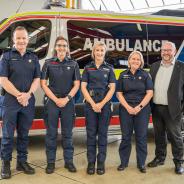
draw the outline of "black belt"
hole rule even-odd
[[[168,107],[168,105],[156,104],[154,102],[154,105],[162,107]]]
[[[54,95],[58,98],[64,98],[68,95],[55,94]]]
[[[105,96],[107,92],[105,91],[101,91],[89,90],[89,93],[91,97],[99,97],[103,96],[104,97]]]

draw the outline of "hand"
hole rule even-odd
[[[134,106],[135,114],[135,115],[139,113],[141,111],[141,107],[139,105],[135,107]]]
[[[134,115],[136,114],[136,112],[134,108],[130,106],[126,107],[126,109],[127,110],[129,114]]]
[[[97,104],[95,103],[90,105],[92,106],[92,108],[94,112],[99,113],[101,112],[101,110]]]
[[[69,101],[68,97],[64,97],[66,98],[58,98],[56,102],[55,102],[58,107],[65,107],[66,105]]]
[[[100,112],[101,112],[102,109],[104,105],[103,106],[102,102],[98,103],[96,105]]]
[[[17,101],[23,106],[25,107],[26,106],[30,103],[28,102],[31,96],[30,93],[21,92],[23,93],[19,93],[17,97]]]

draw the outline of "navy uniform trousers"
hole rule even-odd
[[[4,106],[3,121],[3,125],[2,127],[3,131],[3,135],[1,143],[1,159],[9,161],[12,160],[12,155],[14,139],[14,134],[15,128],[17,131],[17,161],[24,162],[27,160],[27,153],[28,155],[27,149],[29,141],[28,136],[29,130],[32,124],[33,118],[34,118],[35,108],[35,99],[36,98],[32,97],[29,101],[29,105],[25,107],[22,106],[16,102],[15,101],[12,105]]]
[[[151,106],[147,105],[136,115],[130,115],[127,111],[123,106],[120,106],[119,110],[120,112],[120,123],[122,134],[122,140],[119,149],[119,153],[122,165],[124,165],[126,168],[128,165],[129,159],[131,151],[131,140],[133,132],[134,129],[135,133],[136,149],[137,165],[138,167],[143,166],[145,165],[145,161],[147,156],[147,132],[150,114],[150,107]]]
[[[73,100],[71,100],[67,103],[65,107],[59,108],[52,100],[48,99],[45,105],[45,123],[47,131],[46,136],[46,149],[47,163],[55,163],[56,157],[57,144],[58,126],[58,122],[60,117],[61,129],[62,139],[62,143],[64,159],[66,163],[71,162],[73,162],[73,155],[74,151],[72,137],[72,130],[74,125],[75,115],[75,109]]]
[[[96,161],[96,153],[97,137],[98,134],[98,150],[97,161],[100,162],[105,162],[107,149],[107,138],[108,128],[110,120],[111,114],[111,106],[110,102],[107,102],[103,108],[101,113],[98,113],[94,112],[90,104],[88,103],[86,103],[85,108],[86,122],[87,138],[87,158],[89,163],[95,163]]]

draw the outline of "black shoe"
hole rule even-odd
[[[26,174],[35,174],[35,169],[30,166],[27,162],[17,162],[17,164],[16,168],[18,171],[22,171]]]
[[[1,178],[3,179],[7,179],[11,178],[10,162],[11,161],[8,161],[2,160],[1,173]]]
[[[88,163],[87,172],[87,174],[91,175],[95,174],[95,163]]]
[[[175,173],[178,174],[183,174],[184,172],[184,168],[180,165],[181,166],[176,166],[175,169]]]
[[[180,161],[173,159],[175,166],[175,173],[178,174],[183,174],[184,172],[184,168],[182,166],[182,162],[184,161]]]
[[[146,165],[149,167],[156,167],[160,165],[164,165],[164,160],[162,160],[158,158],[154,158],[154,159]]]
[[[54,172],[55,168],[55,163],[48,163],[46,168],[45,171],[47,174],[52,174]]]
[[[105,167],[104,162],[98,162],[97,165],[97,170],[96,171],[98,175],[103,175],[105,172]]]
[[[73,163],[71,162],[72,163],[68,162],[70,163],[65,163],[65,166],[63,167],[67,168],[69,172],[77,172],[77,170]]]
[[[123,171],[126,167],[122,164],[120,164],[117,168],[118,171]]]
[[[144,166],[139,166],[138,168],[141,173],[146,173],[146,167]]]

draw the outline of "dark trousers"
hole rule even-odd
[[[6,106],[4,107],[3,122],[2,131],[1,152],[1,159],[9,161],[12,160],[12,155],[14,139],[14,132],[16,128],[17,134],[17,161],[23,162],[27,160],[27,156],[28,152],[27,149],[29,141],[28,136],[29,130],[32,124],[33,118],[34,118],[35,108],[34,103],[35,105],[35,100],[33,96],[29,101],[29,105],[25,107],[23,107],[17,103],[17,104]]]
[[[92,106],[87,103],[86,102],[85,109],[86,121],[87,141],[87,156],[88,162],[96,163],[96,151],[97,153],[96,147],[98,143],[98,150],[97,161],[100,162],[105,162],[107,149],[107,137],[109,122],[110,122],[111,110],[110,103],[107,103],[103,108],[101,113],[97,113],[93,111]],[[98,142],[97,139],[97,135],[98,137]]]
[[[147,156],[147,132],[150,114],[150,107],[151,106],[147,105],[136,115],[130,115],[127,111],[123,106],[120,106],[119,112],[120,118],[120,122],[122,134],[122,139],[121,143],[119,147],[119,153],[121,161],[122,164],[126,167],[128,166],[130,154],[131,152],[131,140],[133,132],[134,129],[135,133],[136,147],[137,165],[138,167],[143,166],[145,165],[145,161]]]
[[[74,151],[72,137],[72,132],[74,124],[75,116],[75,110],[73,100],[69,101],[65,107],[59,108],[52,100],[48,100],[45,105],[45,116],[44,118],[47,131],[46,134],[46,149],[47,163],[54,163],[56,159],[57,142],[58,128],[58,122],[60,117],[61,129],[62,141],[63,153],[65,162],[73,162],[73,155]]]
[[[172,152],[174,159],[178,160],[182,160],[183,158],[183,144],[181,132],[181,121],[175,120],[173,120],[169,113],[168,106],[162,105],[156,105],[154,104],[152,112],[153,117],[153,121],[155,138],[156,149],[155,152],[156,157],[164,161],[166,156],[167,150],[167,140],[166,131],[168,134],[170,139],[172,150]]]

